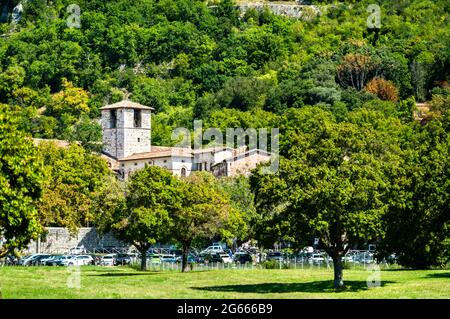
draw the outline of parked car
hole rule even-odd
[[[74,256],[68,255],[61,255],[63,256],[58,256],[52,259],[50,259],[46,260],[45,265],[48,266],[64,266],[66,265],[65,262],[67,259],[70,259]]]
[[[187,262],[189,263],[193,263],[198,261],[196,257],[194,256],[196,255],[190,254],[187,257]],[[182,261],[182,256],[178,256],[180,257],[176,257],[176,261],[177,263],[181,263]]]
[[[309,260],[310,263],[321,263],[325,262],[325,257],[321,254],[312,254]]]
[[[223,263],[232,263],[233,261],[229,254],[225,253],[219,253],[219,254],[221,258]]]
[[[36,265],[36,262],[40,260],[41,259],[46,258],[50,255],[42,254],[31,254],[33,255],[26,256],[19,260],[18,264],[24,266]]]
[[[233,257],[233,260],[235,263],[244,264],[249,262],[250,264],[253,260],[252,257],[250,254],[241,252],[237,252]]]
[[[68,258],[68,256],[66,255],[55,255],[50,258],[45,259],[41,262],[45,265],[48,266],[53,266],[62,265],[62,260]]]
[[[274,260],[280,262],[282,262],[284,259],[283,254],[280,252],[269,252],[268,254],[267,252],[266,260]]]
[[[107,254],[109,255],[105,255],[101,258],[100,263],[101,266],[114,266],[116,257],[116,254]]]
[[[160,257],[161,262],[170,263],[175,263],[177,261],[177,257],[175,255],[169,254],[161,254]]]
[[[199,263],[221,263],[224,261],[219,253],[202,253],[204,254],[200,254],[197,259]]]
[[[43,260],[48,258],[52,256],[51,255],[45,254],[41,254],[37,256],[36,257],[29,261],[29,265],[37,266],[41,265]]]
[[[40,261],[40,265],[47,265],[47,262],[50,261],[57,259],[60,255],[51,255],[46,258],[41,259]]]
[[[114,265],[127,265],[131,264],[132,260],[132,255],[127,253],[118,253],[114,261]]]
[[[224,252],[223,247],[219,245],[214,245],[210,246],[203,250],[201,253],[219,253]]]
[[[149,259],[150,263],[157,264],[161,263],[161,256],[162,255],[153,253],[148,255],[147,254],[147,259]]]
[[[63,263],[66,266],[78,266],[89,265],[93,264],[93,259],[91,256],[87,255],[75,255],[77,256],[73,256],[64,260]]]

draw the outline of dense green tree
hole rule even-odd
[[[230,203],[228,195],[221,187],[213,175],[207,172],[194,172],[188,177],[184,179],[180,191],[181,206],[172,214],[173,226],[171,234],[172,238],[182,246],[182,272],[186,271],[188,266],[187,261],[189,250],[194,240],[201,238],[207,238],[211,239],[217,236],[228,238],[233,238],[234,233],[241,223],[241,218],[239,213],[235,211]]]
[[[243,242],[253,239],[255,235],[254,225],[256,220],[259,216],[256,214],[256,210],[254,204],[254,195],[251,190],[248,177],[240,175],[242,176],[224,178],[220,180],[220,184],[229,196],[231,205],[237,210],[242,218],[242,227],[238,227],[237,231],[234,235],[236,236],[238,247]]]
[[[5,256],[9,252],[26,247],[30,240],[37,237],[41,230],[38,218],[38,212],[36,206],[42,195],[44,178],[42,160],[39,156],[30,138],[26,136],[23,132],[19,130],[17,121],[6,105],[0,104],[0,218],[0,235],[3,239],[3,243],[0,247],[0,257]]]
[[[146,270],[147,252],[150,247],[156,243],[163,243],[169,239],[172,224],[171,215],[175,209],[179,207],[180,188],[179,181],[169,171],[162,168],[151,166],[147,166],[142,170],[138,171],[132,175],[127,185],[125,198],[118,197],[119,203],[112,212],[110,219],[111,223],[111,228],[119,238],[129,243],[134,245],[141,255],[141,270]]]
[[[21,66],[17,65],[11,65],[5,70],[0,74],[0,97],[4,98],[11,96],[12,92],[18,89],[23,85],[25,77],[25,70]],[[6,102],[5,100],[2,102]]]
[[[261,213],[267,214],[277,221],[275,230],[282,230],[296,242],[304,245],[311,236],[319,237],[325,250],[333,260],[334,268],[334,287],[339,288],[343,286],[343,269],[342,258],[350,248],[358,241],[382,235],[381,218],[389,208],[386,202],[389,188],[389,173],[398,163],[398,146],[388,130],[379,128],[384,119],[375,113],[356,113],[351,116],[352,122],[335,123],[328,114],[313,108],[305,108],[295,114],[295,118],[290,118],[281,152],[283,156],[280,161],[280,168],[277,175],[256,174],[252,179],[252,186],[256,193],[256,204]]]
[[[450,118],[448,112],[440,117],[435,118],[422,127],[413,123],[412,128],[405,131],[405,155],[403,159],[402,171],[391,181],[394,185],[392,198],[395,198],[388,213],[383,219],[386,226],[386,234],[380,246],[380,257],[395,253],[400,264],[411,268],[424,269],[434,266],[445,266],[450,260],[450,217],[448,213],[450,185],[449,181],[450,167],[448,159],[450,155]]]
[[[39,218],[42,225],[47,226],[52,226],[67,227],[71,232],[75,232],[79,227],[85,226],[93,223],[96,218],[96,212],[94,208],[94,204],[97,190],[104,186],[105,180],[111,173],[105,160],[94,154],[91,154],[79,145],[72,144],[66,148],[64,145],[58,145],[51,141],[43,141],[38,145],[39,153],[44,160],[45,174],[45,184],[42,200],[38,203],[39,213]]]

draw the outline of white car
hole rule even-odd
[[[313,254],[309,260],[310,263],[321,263],[325,262],[325,259],[323,255],[319,254]]]
[[[103,256],[100,261],[100,265],[103,266],[114,266],[115,256],[117,255],[113,254],[109,254],[104,256]]]
[[[206,250],[201,251],[201,255],[203,253],[221,253],[225,251],[223,250],[222,246],[218,245],[212,245],[214,246],[210,246],[205,249]]]
[[[78,256],[74,256],[71,258],[65,259],[63,262],[64,265],[69,266],[78,266],[89,265],[93,263],[93,259],[91,256],[87,255],[76,255]]]
[[[232,263],[233,261],[233,260],[228,254],[224,253],[221,253],[219,254],[221,258],[223,261],[223,263]]]

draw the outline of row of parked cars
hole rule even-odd
[[[123,264],[127,264],[131,263],[132,257],[133,254],[118,254],[96,255],[91,254],[71,255],[59,255],[37,254],[31,254],[33,255],[26,256],[20,259],[14,264],[24,266],[72,266],[95,265],[111,266]]]
[[[65,255],[33,254],[22,258],[10,263],[11,265],[30,266],[74,266],[93,265],[108,266],[127,265],[140,260],[141,256],[135,253],[120,253],[116,254],[97,255],[93,254]],[[232,255],[224,251],[220,252],[215,252],[210,251],[198,253],[192,252],[188,254],[187,263],[202,263],[206,264],[211,263],[251,263],[255,259],[248,253],[242,252],[238,252]],[[153,264],[166,263],[182,263],[181,251],[177,251],[170,253],[157,253],[151,252],[146,255],[147,261]]]
[[[287,254],[277,251],[273,252],[268,252],[266,255],[265,260],[275,260],[281,262],[306,262],[312,264],[332,263],[332,258],[324,252],[317,251],[312,253],[301,253],[297,255],[291,255]],[[348,253],[342,258],[343,262],[353,263],[358,264],[369,264],[375,262],[374,256],[374,252],[362,251],[353,251]]]
[[[295,255],[291,255],[278,251],[270,251],[266,253],[261,253],[256,250],[245,250],[241,249],[233,253],[232,251],[219,245],[213,245],[201,251],[191,250],[188,255],[187,262],[192,263],[206,264],[211,263],[235,263],[239,264],[256,263],[266,261],[274,261],[286,263],[290,263],[295,262],[317,264],[328,263],[332,263],[332,259],[323,251],[304,251]],[[85,254],[80,251],[78,254],[70,250],[70,254],[62,255],[34,254],[9,263],[27,266],[35,265],[60,266],[100,265],[107,266],[126,265],[140,261],[140,254],[134,253]],[[152,249],[147,252],[146,258],[151,264],[168,263],[182,263],[182,258],[181,249],[171,249],[167,250],[159,249]],[[367,251],[350,251],[343,259],[344,262],[355,263],[374,263],[374,256],[373,252]]]

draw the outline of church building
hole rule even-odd
[[[151,115],[154,109],[128,100],[124,100],[101,108],[101,122],[103,134],[103,157],[108,161],[109,165],[118,175],[122,179],[127,179],[130,173],[143,168],[147,165],[154,165],[168,169],[175,175],[182,176],[188,176],[194,171],[211,171],[216,177],[225,176],[234,176],[238,174],[246,175],[260,163],[269,161],[272,156],[269,152],[257,149],[249,150],[245,147],[238,148],[222,147],[214,147],[198,149],[193,149],[189,147],[175,147],[151,146]]]

